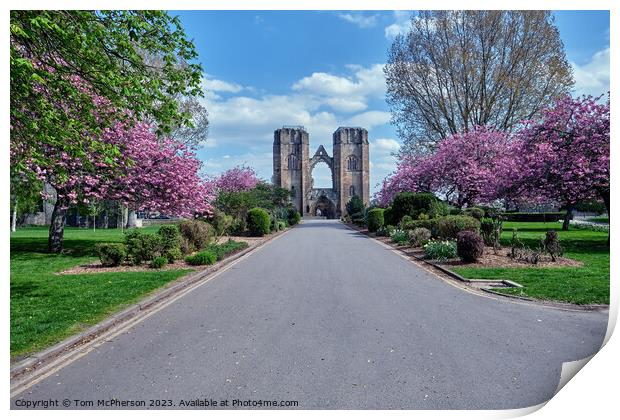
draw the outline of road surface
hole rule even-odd
[[[584,358],[599,350],[606,330],[607,313],[565,311],[476,295],[453,287],[371,239],[335,221],[309,220],[254,252],[217,277],[12,399],[12,407],[34,400],[69,400],[75,409],[78,400],[94,402],[95,409],[99,401],[143,401],[148,405],[210,404],[223,402],[259,406],[261,400],[304,409],[500,409],[528,407],[545,401],[553,395],[559,381],[562,362]]]

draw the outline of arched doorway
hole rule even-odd
[[[314,216],[320,216],[325,217],[328,219],[332,219],[336,217],[336,208],[334,204],[330,199],[323,195],[323,196],[319,197],[314,207]]]

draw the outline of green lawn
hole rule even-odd
[[[604,232],[597,232],[583,229],[577,230],[561,231],[561,223],[527,223],[505,222],[502,237],[502,244],[507,246],[512,235],[512,228],[517,227],[521,239],[526,245],[532,248],[536,247],[540,237],[544,235],[547,230],[554,229],[558,232],[561,243],[565,251],[565,256],[583,262],[583,267],[547,268],[490,268],[486,269],[470,268],[454,268],[455,272],[467,278],[490,279],[507,279],[515,281],[523,285],[524,289],[501,289],[502,292],[548,300],[552,300],[580,304],[609,304],[610,258],[609,247],[607,243],[608,234]]]
[[[191,270],[178,270],[70,275],[58,275],[54,273],[77,265],[98,260],[93,249],[97,242],[122,242],[121,229],[102,229],[95,232],[85,229],[67,228],[65,232],[65,252],[61,255],[46,254],[47,242],[47,228],[23,228],[11,234],[11,298],[10,302],[11,320],[11,357],[23,356],[46,347],[98,322],[121,308],[137,301],[148,293],[185,274]],[[145,231],[155,232],[159,227],[146,227]]]
[[[609,217],[591,217],[593,218],[588,218],[587,220],[592,222],[605,224],[609,224]]]

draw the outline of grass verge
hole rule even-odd
[[[588,221],[596,223],[609,224],[610,218],[608,217],[594,217],[586,219],[588,220]]]
[[[523,285],[523,289],[501,289],[501,292],[522,296],[579,304],[609,304],[610,258],[607,233],[580,229],[561,231],[561,223],[545,223],[505,222],[501,241],[503,245],[508,245],[512,236],[512,229],[517,227],[520,239],[531,248],[535,248],[540,238],[547,231],[553,229],[557,231],[566,257],[584,262],[582,267],[543,268],[476,268],[456,267],[451,269],[462,276],[471,279],[506,279],[515,281]]]
[[[47,228],[23,228],[11,234],[10,321],[10,350],[12,358],[24,356],[58,342],[67,337],[97,323],[109,315],[139,300],[150,292],[161,287],[192,270],[181,270],[65,275],[54,274],[77,265],[97,261],[94,246],[100,242],[121,242],[123,237],[120,229],[102,229],[94,232],[86,229],[69,228],[65,229],[65,251],[60,255],[47,254]],[[154,233],[158,226],[143,228]]]

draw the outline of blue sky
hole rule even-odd
[[[390,116],[385,100],[385,84],[382,69],[386,54],[395,34],[406,31],[410,12],[376,11],[368,12],[350,11],[172,11],[172,15],[179,15],[188,36],[194,40],[205,72],[203,82],[206,95],[203,101],[210,114],[210,138],[199,151],[206,173],[215,174],[235,165],[244,164],[254,167],[262,178],[269,180],[273,171],[271,151],[274,130],[284,125],[304,125],[309,132],[311,155],[321,143],[331,154],[331,134],[340,125],[363,126],[369,130],[371,170],[371,193],[376,190],[376,185],[395,168],[395,162],[391,154],[397,151],[400,144],[394,129],[389,123]],[[554,13],[568,59],[573,66],[576,83],[575,93],[600,94],[609,90],[609,13],[605,11],[562,11]],[[316,186],[326,186],[331,183],[327,167],[317,166],[313,174]]]

